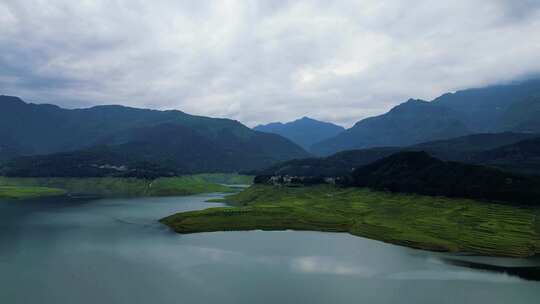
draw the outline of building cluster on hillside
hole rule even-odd
[[[302,176],[281,175],[267,176],[269,175],[261,176],[263,175],[255,177],[255,183],[262,184],[268,184],[278,186],[298,186],[303,185],[326,184],[335,184],[339,182],[339,177],[324,177]]]

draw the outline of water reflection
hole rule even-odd
[[[462,259],[450,258],[444,258],[443,261],[450,265],[459,266],[468,268],[481,270],[503,274],[507,276],[512,276],[521,278],[527,280],[540,281],[540,266],[504,266],[492,264],[476,262]]]
[[[333,257],[309,256],[297,257],[291,260],[291,270],[299,272],[313,274],[322,274],[345,275],[354,275],[368,277],[375,275],[377,273],[370,268],[347,263],[342,262]]]

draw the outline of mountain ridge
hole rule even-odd
[[[191,164],[203,166],[207,163],[214,164],[207,168],[216,171],[235,171],[255,168],[288,159],[310,156],[307,152],[289,140],[275,134],[269,134],[255,131],[235,120],[191,115],[177,110],[164,111],[133,108],[116,105],[102,106],[80,109],[65,109],[54,105],[25,103],[21,98],[10,96],[0,96],[0,130],[16,139],[18,145],[25,148],[18,152],[18,156],[42,155],[70,152],[75,153],[85,151],[96,146],[108,146],[112,150],[130,153],[126,143],[132,149],[145,147],[147,155],[159,155],[159,161],[165,158],[182,168]],[[0,137],[0,147],[9,143],[8,138]],[[224,165],[218,165],[216,160],[222,160]],[[200,172],[196,167],[192,170]],[[144,156],[141,151],[140,158]]]
[[[277,134],[289,139],[309,151],[314,143],[319,142],[323,140],[334,136],[344,131],[344,128],[335,124],[314,119],[305,116],[303,117],[287,123],[275,122],[257,126],[252,129],[259,131]]]
[[[318,143],[313,146],[312,153],[319,155],[329,155],[339,151],[377,147],[392,146],[407,146],[427,141],[455,137],[472,133],[459,119],[456,112],[448,108],[434,105],[427,101],[415,99],[409,99],[408,101],[393,108],[385,114],[364,119],[354,125],[337,136]]]
[[[540,174],[540,134],[514,133],[507,132],[503,133],[495,133],[477,134],[448,139],[423,143],[405,147],[381,147],[356,150],[341,151],[326,157],[297,159],[275,164],[267,168],[251,172],[255,175],[266,175],[273,176],[278,175],[301,176],[334,177],[348,174],[355,168],[366,165],[399,152],[414,152],[423,151],[434,157],[446,161],[455,161],[492,166],[518,173]]]
[[[410,99],[394,107],[389,111],[380,115],[363,119],[357,122],[350,128],[335,137],[327,139],[313,145],[311,152],[317,155],[326,156],[340,151],[385,146],[406,146],[428,141],[441,140],[458,136],[482,133],[498,133],[507,131],[522,132],[540,132],[540,78],[515,83],[496,85],[457,91],[453,93],[446,93],[430,101],[415,99]]]

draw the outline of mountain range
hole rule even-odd
[[[350,174],[353,169],[369,164],[394,154],[404,152],[426,152],[431,156],[443,160],[490,166],[516,173],[540,175],[540,134],[505,132],[507,133],[491,133],[470,135],[444,140],[435,141],[404,147],[382,147],[343,151],[327,157],[298,159],[282,162],[261,170],[249,173],[256,175],[279,176],[297,176],[334,177]]]
[[[309,150],[313,144],[333,137],[344,131],[345,128],[331,123],[320,121],[308,117],[304,117],[288,123],[275,122],[264,125],[258,125],[253,129],[258,131],[277,134],[289,139],[303,147],[304,149]]]
[[[50,104],[32,104],[12,96],[0,96],[0,174],[15,176],[148,176],[171,175],[206,172],[318,172],[324,175],[332,175],[379,159],[401,151],[425,151],[439,159],[490,165],[518,172],[535,174],[540,172],[540,159],[536,148],[540,141],[535,138],[540,132],[540,78],[517,83],[466,90],[445,94],[431,101],[411,99],[378,116],[363,119],[347,130],[339,126],[305,117],[288,123],[272,123],[251,129],[235,120],[192,115],[176,110],[163,111],[134,108],[116,105],[98,106],[82,109],[66,109]],[[310,158],[314,155],[330,157]]]
[[[407,146],[424,142],[444,139],[471,134],[484,133],[495,133],[508,131],[517,132],[540,133],[540,79],[532,79],[524,82],[459,91],[455,93],[447,93],[431,101],[416,100],[412,99],[395,107],[388,112],[382,115],[361,120],[352,127],[332,138],[327,139],[313,145],[310,152],[317,155],[330,155],[340,151],[385,146]]]
[[[84,109],[64,109],[54,105],[27,103],[16,97],[8,96],[0,96],[0,155],[5,159],[21,156],[32,156],[22,159],[19,163],[44,164],[51,154],[55,158],[70,157],[75,160],[78,153],[92,155],[96,147],[100,147],[93,160],[89,162],[99,166],[105,165],[115,167],[142,161],[164,164],[178,173],[207,172],[232,172],[263,167],[279,161],[309,156],[306,151],[289,140],[278,135],[255,131],[234,120],[190,115],[180,111],[162,111],[132,108],[121,106],[100,106]],[[116,160],[116,163],[104,164],[104,160]],[[118,163],[121,158],[126,161]]]

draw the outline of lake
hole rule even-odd
[[[84,200],[0,201],[0,303],[131,303],[374,303],[540,303],[540,282],[527,280],[506,273],[465,267],[451,261],[460,260],[509,266],[539,266],[538,260],[473,258],[421,251],[352,236],[346,234],[284,231],[280,232],[224,232],[184,235],[176,234],[157,222],[159,218],[181,211],[201,209],[221,204],[204,202],[220,194],[184,197]]]

